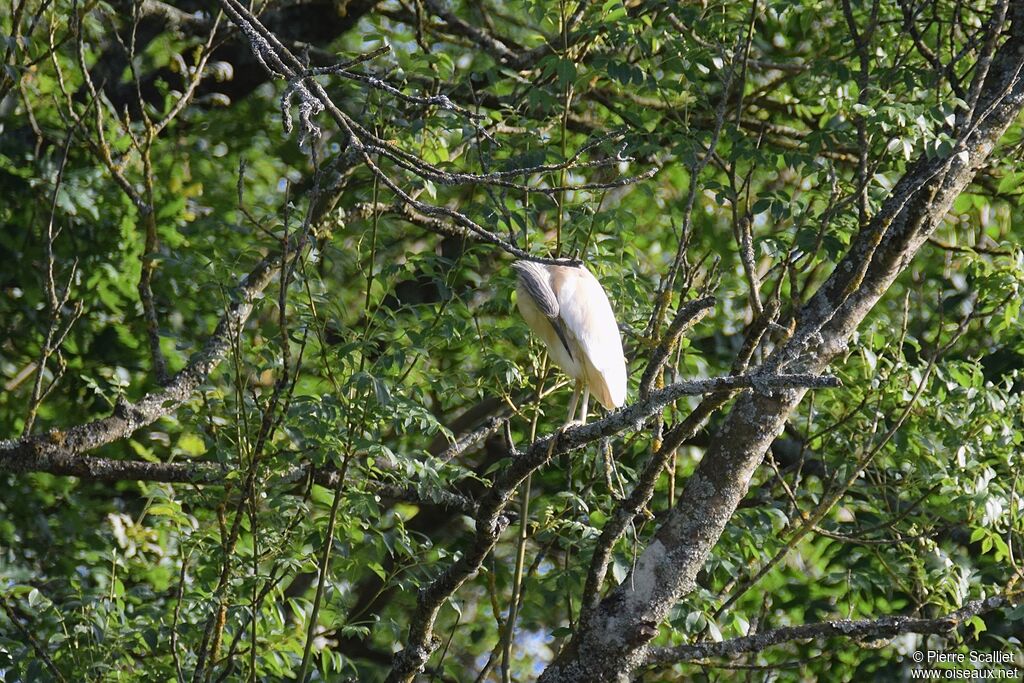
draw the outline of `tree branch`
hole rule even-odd
[[[688,302],[680,307],[668,329],[651,355],[646,368],[640,380],[639,392],[642,397],[649,394],[665,364],[676,347],[682,335],[701,320],[713,309],[717,302],[714,296],[707,296]]]
[[[1001,595],[969,602],[960,609],[934,619],[925,619],[902,616],[888,616],[875,619],[829,621],[775,629],[752,635],[721,641],[669,647],[652,648],[646,658],[645,664],[654,666],[697,661],[713,657],[732,657],[743,654],[759,652],[769,647],[793,641],[838,637],[862,639],[890,638],[906,633],[929,634],[940,634],[949,632],[970,618],[1005,607],[1012,607],[1011,601]]]
[[[484,184],[531,192],[557,192],[564,188],[538,188],[508,180],[515,177],[571,169],[613,166],[633,159],[623,155],[621,147],[612,157],[582,161],[582,157],[606,142],[622,138],[622,133],[615,131],[597,136],[561,162],[507,170],[485,174],[451,173],[380,138],[337,106],[311,72],[238,0],[220,0],[221,7],[250,41],[252,51],[267,72],[288,82],[281,104],[286,133],[292,128],[291,105],[297,98],[301,138],[318,137],[322,133],[312,119],[325,110],[347,136],[348,143],[375,177],[414,211],[429,217],[443,216],[469,232],[477,239],[495,246],[514,256],[554,265],[570,265],[573,260],[539,258],[485,228],[465,214],[449,207],[422,202],[400,187],[396,180],[381,169],[380,160],[386,159],[402,170],[424,179],[445,184]],[[604,189],[639,182],[653,176],[658,169],[652,168],[641,174],[607,183],[591,183],[567,189]],[[456,111],[464,111],[445,96],[439,106]],[[371,88],[386,85],[379,79],[372,79]]]
[[[387,679],[389,683],[411,680],[423,667],[438,643],[432,629],[439,610],[461,585],[475,574],[510,521],[502,512],[512,494],[527,477],[555,457],[578,449],[597,440],[643,424],[645,420],[681,397],[748,388],[766,392],[789,390],[793,387],[812,388],[838,387],[838,379],[829,376],[795,375],[766,376],[754,374],[750,375],[720,377],[679,382],[652,393],[647,397],[596,422],[569,427],[536,440],[522,453],[513,453],[513,462],[499,474],[490,488],[481,499],[476,520],[476,534],[462,556],[419,592],[416,610],[411,620],[409,637],[405,648],[395,656],[393,667]]]
[[[31,471],[51,471],[77,475],[83,465],[77,460],[81,454],[126,437],[160,418],[171,414],[195,392],[224,357],[230,346],[232,335],[245,324],[257,299],[281,268],[280,255],[275,254],[261,261],[240,283],[235,292],[234,299],[222,315],[215,330],[200,351],[193,355],[188,364],[163,387],[147,394],[136,403],[120,400],[111,416],[65,430],[55,429],[47,433],[0,441],[0,470],[16,472]],[[117,468],[113,467],[104,470],[112,474]]]
[[[61,476],[73,476],[84,480],[108,482],[123,481],[139,481],[201,485],[227,485],[232,471],[219,463],[194,461],[166,463],[82,456],[71,459],[56,460],[48,458],[35,459],[18,465],[18,473],[41,472]],[[378,481],[367,480],[367,486],[384,497],[414,503],[437,505],[469,515],[476,515],[476,505],[466,496],[436,488],[424,494],[411,485],[405,486]],[[319,469],[304,465],[291,467],[272,477],[269,486],[273,488],[291,485],[306,480],[311,476],[316,484],[332,489],[337,483],[338,472],[335,468]],[[11,470],[7,460],[0,460],[0,471]]]

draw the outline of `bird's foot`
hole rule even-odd
[[[566,432],[571,428],[584,425],[585,422],[578,420],[569,420],[555,431],[548,447],[548,456],[550,459],[555,447],[560,441]]]

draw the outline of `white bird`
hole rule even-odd
[[[592,392],[606,409],[611,410],[624,404],[627,387],[627,374],[619,330],[608,297],[598,281],[585,267],[547,265],[521,260],[511,264],[518,274],[517,303],[520,312],[530,328],[543,340],[553,361],[576,382],[566,424],[571,423],[582,391],[583,399],[579,421],[586,424],[589,397]]]

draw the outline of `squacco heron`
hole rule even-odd
[[[578,421],[586,423],[589,399],[591,392],[608,411],[621,406],[626,401],[627,375],[619,330],[608,297],[596,278],[583,266],[546,265],[520,260],[512,265],[518,274],[517,303],[520,312],[529,326],[544,341],[553,362],[575,381],[575,389],[569,407],[566,424],[572,423],[581,394],[583,398]]]

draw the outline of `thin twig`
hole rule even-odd
[[[9,620],[27,642],[56,680],[62,683],[66,680],[44,647],[35,637],[29,629],[22,623],[14,609],[10,605],[6,596],[0,594],[0,601]]]

